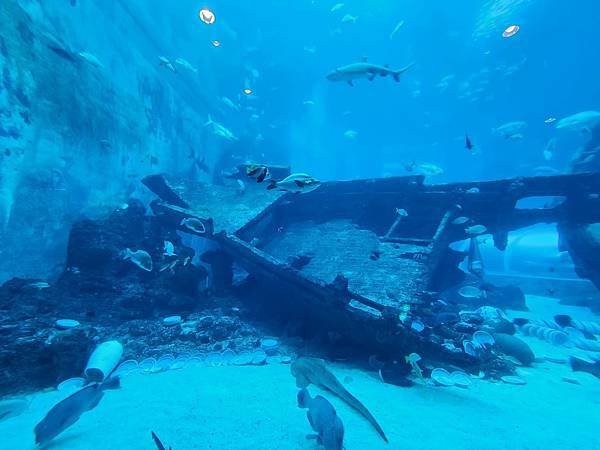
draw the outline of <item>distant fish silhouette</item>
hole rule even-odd
[[[474,146],[469,136],[466,133],[465,138],[465,146],[468,150],[472,151],[474,147]]]

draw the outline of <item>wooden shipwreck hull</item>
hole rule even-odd
[[[426,314],[440,291],[456,280],[458,270],[448,249],[449,243],[469,237],[468,227],[477,224],[485,227],[499,249],[505,249],[509,231],[541,222],[574,223],[600,222],[600,173],[438,185],[425,185],[421,176],[325,183],[316,191],[305,194],[285,194],[265,190],[264,185],[249,183],[242,195],[237,182],[217,187],[188,182],[161,175],[149,177],[143,181],[160,198],[151,204],[155,214],[183,231],[181,220],[193,216],[207,225],[202,235],[219,243],[221,250],[249,272],[275,307],[352,339],[358,344],[392,355],[404,355],[407,349],[428,353],[464,366],[476,363],[466,353],[446,350],[441,341],[424,337],[410,330],[410,318]],[[536,196],[564,196],[564,201],[551,208],[537,209],[515,209],[518,200]],[[470,219],[465,224],[456,224],[455,219],[462,216]]]

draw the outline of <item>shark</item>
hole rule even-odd
[[[369,63],[366,58],[363,58],[361,62],[354,63],[339,67],[334,70],[325,77],[332,82],[341,81],[346,82],[353,87],[355,80],[365,78],[372,82],[377,76],[383,77],[392,76],[396,82],[400,82],[400,76],[414,65],[414,62],[405,67],[397,70],[392,69],[387,65],[383,66]]]
[[[362,415],[371,424],[386,443],[389,441],[383,430],[375,418],[364,405],[345,388],[335,376],[326,366],[323,360],[315,358],[305,357],[300,357],[292,363],[291,368],[292,375],[295,377],[297,387],[301,389],[308,387],[311,383],[319,388],[327,390],[333,393]]]

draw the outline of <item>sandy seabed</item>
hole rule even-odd
[[[532,367],[519,368],[519,374],[528,381],[524,387],[475,379],[469,389],[422,386],[403,388],[381,383],[375,374],[336,364],[329,365],[340,380],[346,380],[346,387],[368,407],[386,432],[390,444],[385,443],[364,419],[331,394],[309,387],[313,395],[320,393],[333,403],[345,426],[345,449],[470,449],[474,450],[517,449],[600,449],[600,380],[586,373],[573,373],[567,365],[541,361]],[[80,420],[45,448],[51,449],[80,450],[113,450],[155,449],[149,433],[154,430],[166,445],[176,450],[195,449],[317,449],[315,441],[304,439],[311,431],[304,411],[297,407],[295,381],[287,364],[260,366],[198,366],[155,374],[131,374],[124,378],[120,390],[107,392],[97,408],[83,415]],[[53,390],[34,395],[28,410],[19,416],[0,422],[0,449],[13,450],[35,449],[33,428],[53,404],[65,395]],[[554,346],[533,338],[524,338],[539,356],[566,357],[572,350]],[[538,298],[529,298],[533,305],[537,302],[547,309],[547,304]],[[564,375],[581,384],[563,381]]]

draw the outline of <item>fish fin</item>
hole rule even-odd
[[[277,182],[275,180],[271,180],[268,186],[267,185],[267,190],[271,190],[276,188],[277,186]]]
[[[310,382],[307,377],[301,374],[298,374],[294,377],[296,377],[296,386],[301,389],[306,388],[310,385]]]
[[[151,433],[152,438],[156,445],[158,450],[166,450],[160,439],[158,437],[152,430]],[[170,446],[169,448],[171,448]]]
[[[354,86],[353,81],[352,80],[348,80],[347,82],[350,86]]]
[[[376,75],[374,74],[375,73],[371,74],[371,76],[369,76],[368,80],[371,81],[373,81]]]
[[[413,63],[411,63],[405,67],[395,72],[394,73],[393,75],[396,82],[398,82],[400,79],[400,75],[407,71],[415,65],[414,61]]]
[[[104,394],[101,389],[102,389],[101,385],[96,388],[99,390],[97,396],[90,403],[87,410],[89,411],[90,410],[94,409],[100,402],[103,397]]]
[[[266,170],[265,169],[257,178],[257,183],[260,183],[264,181],[267,175],[268,171]]]

